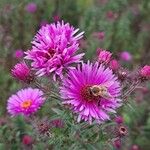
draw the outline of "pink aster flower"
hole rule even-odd
[[[41,106],[44,102],[45,100],[44,96],[43,98],[44,93],[38,89],[26,88],[27,89],[23,89],[19,91],[15,94],[11,96],[8,100],[7,105],[7,109],[9,113],[13,116],[21,115],[28,116],[37,111]]]
[[[15,77],[15,78],[28,83],[32,81],[33,79],[33,77],[32,77],[30,69],[25,62],[20,62],[22,63],[17,63],[11,71],[12,76]]]
[[[19,49],[15,51],[14,56],[16,59],[19,59],[23,57],[24,53],[24,51],[20,49]]]
[[[121,51],[120,57],[122,60],[127,61],[131,61],[132,60],[132,56],[129,52],[125,51],[123,51],[122,53]]]
[[[68,75],[63,79],[63,84],[60,89],[60,93],[64,104],[68,104],[69,106],[73,111],[74,112],[78,114],[78,118],[77,121],[79,122],[82,120],[89,121],[91,124],[94,119],[98,123],[100,123],[110,119],[109,115],[110,111],[111,113],[115,113],[115,109],[121,106],[121,99],[120,101],[119,97],[121,94],[121,89],[119,81],[117,79],[113,73],[109,68],[105,68],[102,64],[100,66],[98,62],[94,64],[88,62],[87,64],[82,63],[82,66],[78,65],[77,69],[73,69],[69,71]]]
[[[28,3],[25,7],[25,10],[30,13],[35,13],[37,9],[37,7],[36,3],[32,2]]]
[[[106,50],[100,49],[96,50],[98,51],[98,62],[99,60],[102,64],[102,62],[107,63],[110,61],[112,54],[112,53]]]
[[[37,71],[37,75],[40,76],[53,74],[53,79],[55,80],[57,75],[58,76],[62,78],[63,74],[63,70],[65,70],[69,69],[70,65],[74,63],[79,63],[81,58],[85,54],[75,54],[78,49],[79,49],[79,45],[78,41],[82,38],[83,34],[83,32],[79,33],[81,34],[76,34],[79,30],[80,29],[75,29],[67,23],[65,25],[63,21],[61,23],[59,22],[56,24],[49,24],[41,28],[36,35],[34,41],[31,43],[33,44],[32,49],[26,52],[26,59],[30,59],[32,61],[31,66]]]
[[[145,78],[150,78],[150,66],[146,65],[140,70],[140,75]]]

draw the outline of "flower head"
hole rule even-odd
[[[22,139],[22,143],[25,145],[30,145],[34,142],[33,141],[32,137],[28,135],[24,135]]]
[[[103,63],[104,61],[104,63],[108,63],[110,61],[112,54],[112,53],[106,50],[100,49],[96,50],[98,51],[98,60]]]
[[[150,78],[150,66],[146,65],[140,70],[140,73],[141,77],[148,79]]]
[[[25,7],[25,10],[30,13],[35,13],[37,9],[37,7],[36,3],[32,2],[28,3]]]
[[[28,55],[24,58],[32,60],[32,64],[31,64],[34,69],[37,70],[37,75],[41,76],[44,75],[50,76],[48,75],[53,74],[53,78],[56,79],[56,76],[62,77],[63,75],[63,70],[67,70],[70,66],[70,64],[74,63],[78,63],[84,54],[80,54],[76,55],[76,51],[79,49],[79,45],[78,40],[82,38],[83,34],[83,32],[77,35],[75,35],[78,31],[80,29],[75,29],[67,23],[65,25],[63,21],[61,23],[59,22],[56,24],[49,24],[45,26],[42,27],[36,35],[34,41],[31,43],[33,44],[32,49],[25,53]]]
[[[114,147],[119,150],[121,148],[122,142],[121,144],[121,140],[122,139],[118,138],[114,140],[113,143]]]
[[[121,91],[120,84],[115,76],[109,68],[105,68],[103,65],[99,65],[98,61],[94,64],[88,62],[87,64],[82,63],[82,66],[78,65],[77,69],[74,69],[70,70],[66,78],[64,78],[62,87],[60,89],[61,96],[64,100],[63,104],[69,104],[73,111],[78,114],[78,122],[81,120],[89,121],[90,123],[94,120],[95,120],[99,123],[100,123],[106,120],[110,119],[108,113],[110,112],[115,113],[115,109],[119,107],[121,105],[120,102],[119,95],[120,97]]]
[[[99,39],[99,40],[103,40],[105,36],[105,32],[101,31],[102,32],[94,32],[93,35],[95,37]]]
[[[19,49],[15,51],[14,56],[16,59],[22,58],[24,54],[24,51],[20,49]]]
[[[109,63],[111,69],[115,71],[119,69],[120,66],[118,61],[115,59],[114,59],[110,61],[110,65]]]
[[[60,16],[58,15],[54,15],[53,18],[54,22],[56,22],[60,20]]]
[[[46,26],[47,23],[48,25],[48,21],[46,20],[42,20],[40,23],[40,27],[45,26]]]
[[[129,52],[125,51],[121,52],[120,56],[122,60],[127,61],[131,61],[132,60],[132,56]]]
[[[110,21],[114,21],[118,16],[118,14],[112,11],[108,11],[106,14],[106,18]]]
[[[29,67],[27,66],[25,62],[20,62],[22,63],[17,63],[11,71],[12,76],[22,81],[29,83],[33,80],[33,77],[31,76],[31,72]]]
[[[124,121],[124,120],[122,116],[118,116],[115,118],[115,122],[118,124],[122,124]]]
[[[19,91],[15,94],[11,96],[8,100],[7,107],[8,112],[13,116],[21,115],[28,116],[37,111],[41,106],[44,102],[45,100],[44,96],[43,98],[44,93],[38,89],[26,88],[27,89],[23,89]]]
[[[140,150],[139,146],[135,144],[136,145],[132,145],[130,150]]]

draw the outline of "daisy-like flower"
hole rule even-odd
[[[78,65],[77,69],[73,69],[69,71],[67,75],[63,80],[63,84],[60,89],[60,93],[64,104],[68,104],[74,112],[78,114],[78,118],[77,121],[79,122],[82,120],[89,121],[91,124],[94,119],[97,123],[101,123],[105,121],[110,119],[109,117],[109,113],[115,113],[115,109],[121,106],[121,99],[120,101],[119,97],[121,94],[121,89],[119,81],[117,79],[113,73],[109,68],[105,68],[102,64],[100,66],[98,62],[94,64],[88,62],[87,64],[82,63],[82,66]]]
[[[37,75],[40,76],[47,75],[48,77],[51,73],[53,76],[54,81],[58,75],[61,79],[63,76],[63,70],[65,70],[69,69],[70,65],[74,63],[78,63],[84,54],[75,54],[78,49],[79,49],[79,45],[78,41],[82,38],[83,34],[83,32],[76,34],[79,30],[80,29],[75,29],[67,23],[65,24],[62,20],[61,24],[59,21],[57,24],[48,24],[40,29],[36,35],[34,41],[31,43],[33,44],[32,49],[26,52],[26,59],[30,59],[32,62],[31,64],[33,68],[37,71]]]
[[[23,89],[19,91],[15,94],[11,96],[8,100],[7,107],[8,112],[13,116],[21,115],[28,116],[37,111],[41,106],[44,102],[45,100],[44,96],[43,98],[44,93],[38,89],[26,88],[28,89]]]

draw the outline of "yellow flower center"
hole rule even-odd
[[[27,100],[21,103],[21,107],[25,109],[29,108],[32,104],[32,101],[31,100]]]

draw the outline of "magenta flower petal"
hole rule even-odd
[[[94,64],[88,62],[87,64],[82,63],[82,65],[78,65],[77,69],[73,68],[75,69],[70,70],[66,77],[63,80],[63,84],[60,89],[60,93],[63,100],[63,104],[69,104],[73,112],[77,113],[78,115],[77,122],[82,121],[80,120],[89,121],[91,124],[95,119],[97,123],[101,123],[109,119],[109,113],[114,113],[117,108],[121,106],[121,99],[120,101],[119,97],[121,94],[121,89],[120,84],[117,78],[109,68],[105,68],[103,65],[99,65],[98,61]]]
[[[28,116],[37,111],[43,104],[45,100],[44,96],[43,98],[44,93],[38,89],[26,88],[28,89],[23,89],[19,91],[15,94],[11,96],[8,100],[7,105],[7,109],[9,113],[13,116],[21,115]]]

